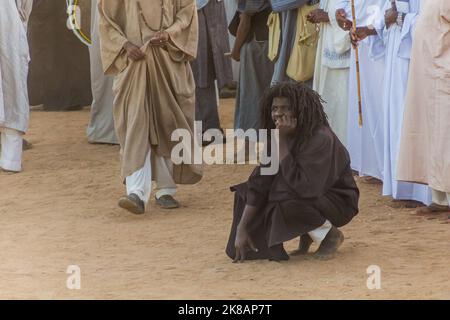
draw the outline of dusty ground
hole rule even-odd
[[[282,263],[263,261],[234,265],[224,254],[231,219],[232,195],[228,190],[228,186],[245,180],[251,170],[251,166],[207,166],[204,180],[196,186],[180,188],[178,198],[184,206],[181,210],[167,212],[160,210],[153,204],[146,215],[137,217],[118,208],[116,203],[124,191],[119,179],[118,146],[88,145],[84,134],[90,113],[86,111],[70,113],[53,113],[33,112],[31,126],[28,138],[35,147],[24,155],[24,173],[13,175],[0,172],[0,298],[81,299],[98,298],[203,299],[279,299],[347,299],[384,298],[418,299],[450,298],[450,226],[442,224],[440,220],[415,217],[410,209],[393,209],[388,206],[390,200],[380,196],[380,186],[360,184],[362,194],[360,215],[343,230],[347,238],[337,258],[329,262],[317,261],[310,257],[298,258]],[[81,269],[81,290],[66,289],[67,269],[68,265],[78,265]],[[371,264],[381,267],[381,290],[369,290],[366,285],[367,276],[366,271]],[[232,104],[228,99],[221,108],[224,126],[231,128],[233,111]],[[290,251],[297,246],[295,241],[287,245]]]

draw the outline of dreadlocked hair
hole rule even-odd
[[[324,101],[319,94],[305,85],[306,84],[283,82],[266,90],[261,105],[262,124],[264,129],[275,129],[276,127],[272,117],[272,106],[274,98],[287,98],[289,101],[293,115],[297,118],[297,137],[301,138],[302,141],[307,141],[312,137],[316,129],[325,126],[329,127],[328,119],[322,104]]]

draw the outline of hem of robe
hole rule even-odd
[[[7,122],[1,122],[0,120],[0,128],[9,129],[17,131],[25,135],[28,130],[28,126],[25,128],[22,126],[11,125],[6,123]]]
[[[276,201],[267,201],[261,204],[253,204],[261,214],[249,224],[249,232],[259,252],[250,252],[246,255],[248,260],[268,259],[272,261],[279,261],[288,260],[289,256],[286,252],[283,246],[284,242],[290,241],[318,228],[324,224],[328,219],[336,226],[341,227],[349,223],[356,215],[355,213],[336,223],[336,217],[329,217],[321,211],[328,208],[327,204],[320,206],[316,204],[312,201],[300,199],[292,199],[294,200]],[[234,244],[236,236],[236,229],[241,220],[244,209],[248,202],[247,195],[248,187],[246,182],[239,185],[231,187],[231,191],[235,192],[233,219],[232,226],[226,250],[226,254],[234,260],[235,252]],[[290,203],[294,207],[302,208],[298,212],[299,216],[298,219],[302,219],[300,215],[303,211],[303,219],[310,221],[302,222],[297,221],[293,227],[293,219],[289,219],[291,224],[287,225],[286,218],[293,218],[283,213]],[[327,198],[329,204],[333,205],[333,202]],[[300,202],[304,206],[297,206]]]
[[[413,180],[413,178],[412,177],[409,181],[407,178],[398,178],[398,181],[402,182],[406,182],[411,183],[425,185],[432,189],[442,192],[446,193],[450,193],[450,188],[449,186],[448,191],[444,191],[446,188],[441,185],[436,185],[432,183],[429,183],[426,179],[422,180]]]

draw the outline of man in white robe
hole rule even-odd
[[[419,14],[420,4],[420,0],[397,0],[392,4],[391,0],[387,0],[383,9],[385,13],[385,24],[379,33],[383,35],[386,64],[384,86],[383,108],[385,112],[384,119],[384,162],[383,195],[387,196],[391,195],[396,200],[414,200],[425,204],[429,204],[431,200],[431,195],[427,186],[423,185],[405,182],[397,182],[396,177],[397,165],[401,130],[403,123],[405,100],[408,79],[410,59],[413,37],[414,25]]]
[[[27,88],[27,84],[28,66],[30,59],[27,37],[27,22],[32,9],[32,0],[2,0],[0,3],[0,128],[1,144],[2,148],[0,158],[0,169],[12,172],[20,172],[22,169],[22,153],[23,135],[27,132],[29,121],[29,106]]]
[[[313,89],[318,92],[325,101],[324,108],[328,118],[331,128],[345,146],[347,139],[348,99],[348,88],[351,48],[351,44],[349,34],[338,26],[335,16],[335,7],[338,0],[324,0],[320,2],[320,8],[312,13],[308,20],[313,23],[321,23],[314,76]]]
[[[238,1],[236,0],[224,0],[225,7],[227,16],[227,20],[228,24],[230,24],[236,13],[238,6]],[[234,60],[232,60],[233,77],[233,81],[237,82],[239,79],[239,62]],[[230,48],[234,48],[235,39],[230,34],[229,36]]]
[[[104,75],[102,65],[100,49],[99,25],[98,0],[92,0],[91,21],[91,35],[92,45],[89,49],[90,53],[91,81],[93,100],[91,108],[91,116],[89,125],[87,129],[87,136],[90,143],[118,144],[117,138],[115,132],[113,114],[113,102],[114,98],[113,89],[113,77]]]
[[[350,66],[349,91],[348,125],[347,146],[351,159],[351,166],[353,170],[358,171],[361,176],[367,176],[382,180],[383,176],[384,143],[383,138],[383,124],[382,93],[385,63],[383,53],[372,55],[377,50],[372,50],[382,39],[376,35],[376,27],[385,22],[381,13],[385,0],[355,0],[356,18],[358,31],[373,34],[374,36],[367,37],[363,40],[358,42],[361,82],[363,126],[359,128],[358,113],[358,97],[355,50],[352,50]],[[338,0],[336,7],[336,17],[341,27],[345,30],[350,30],[352,25],[351,0]]]

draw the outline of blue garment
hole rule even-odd
[[[200,10],[206,6],[209,2],[209,0],[197,0],[197,10]]]
[[[293,9],[297,9],[305,4],[309,0],[270,0],[274,12],[280,12],[289,10]]]

